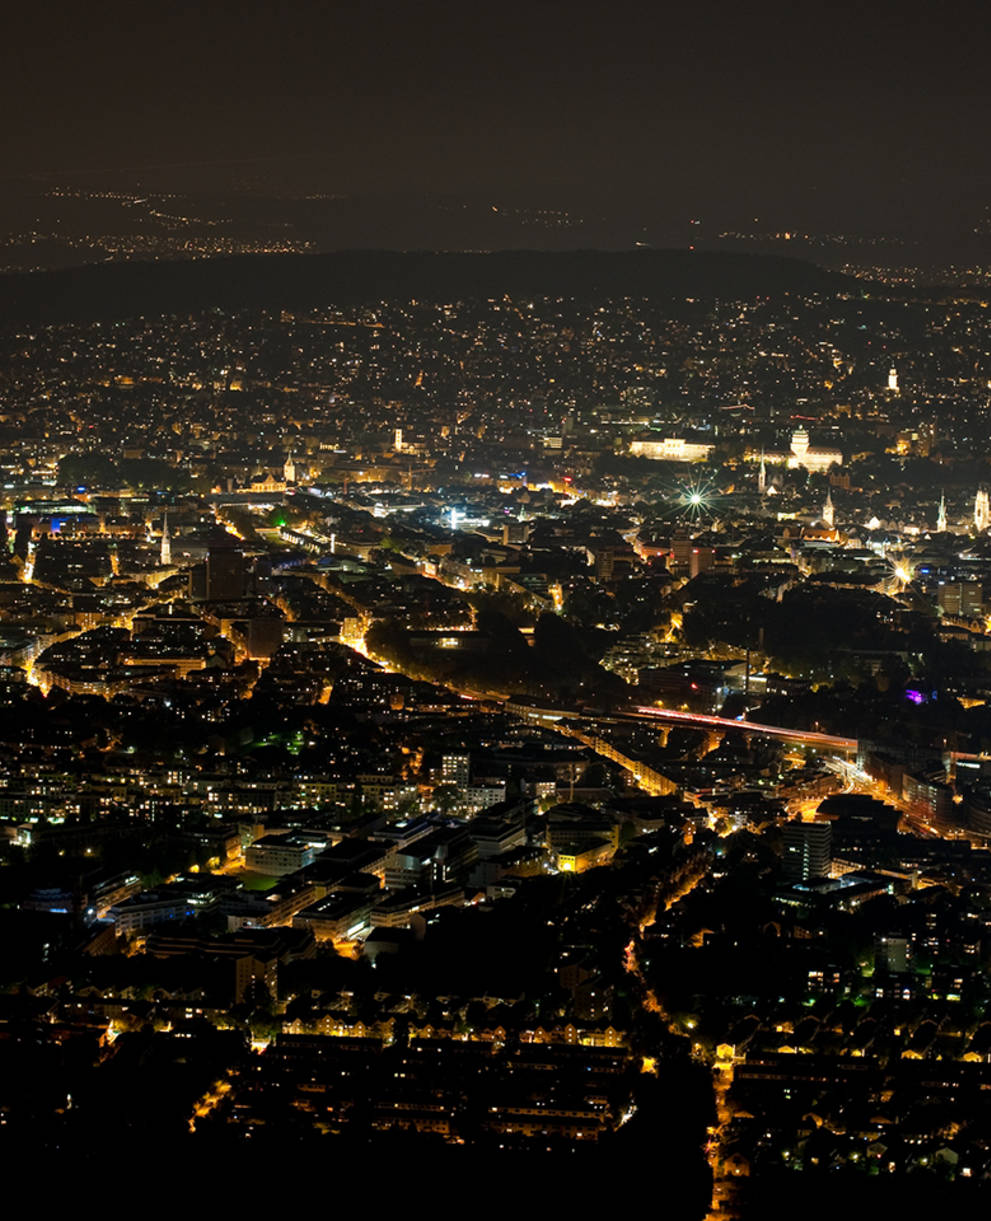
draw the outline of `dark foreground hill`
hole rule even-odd
[[[208,308],[303,308],[413,298],[436,301],[509,296],[564,296],[591,301],[617,296],[751,299],[763,295],[846,291],[862,285],[811,264],[790,258],[676,250],[625,252],[580,251],[563,253],[535,252],[458,253],[349,251],[308,255],[253,255],[198,261],[105,264],[55,271],[0,276],[0,319],[9,322],[85,321],[167,313],[185,313]]]

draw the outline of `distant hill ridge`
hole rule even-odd
[[[559,295],[592,300],[619,296],[728,298],[743,299],[783,293],[841,292],[865,287],[861,282],[793,258],[733,253],[668,250],[544,252],[516,251],[484,253],[360,251],[295,255],[247,255],[204,260],[96,264],[78,268],[0,276],[0,317],[7,322],[89,321],[168,313],[188,313],[210,308],[305,308],[415,297],[424,300]]]

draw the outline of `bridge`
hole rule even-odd
[[[550,707],[516,698],[510,698],[482,693],[472,693],[472,698],[498,703],[506,710],[533,722],[556,722],[578,721],[603,723],[627,720],[655,721],[663,724],[719,733],[736,732],[758,735],[838,754],[857,754],[858,739],[814,731],[775,726],[753,721],[646,706],[607,711],[575,707]]]
[[[627,716],[697,729],[723,732],[732,731],[755,734],[830,752],[856,754],[858,747],[857,739],[823,733],[769,725],[757,722],[658,708],[651,706],[636,706]]]

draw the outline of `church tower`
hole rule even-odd
[[[292,453],[290,450],[283,467],[284,480],[287,485],[296,483],[296,469]]]
[[[171,551],[171,538],[168,525],[167,511],[166,509],[163,519],[163,526],[161,538],[160,563],[163,567],[170,567],[172,562]]]
[[[974,512],[974,523],[977,533],[983,533],[991,524],[991,501],[989,501],[989,492],[981,487],[976,494]]]
[[[942,493],[939,506],[936,529],[938,533],[945,533],[947,529],[947,520],[945,500],[945,493]]]
[[[898,394],[899,390],[898,375],[895,366],[892,366],[889,371],[887,385],[888,391],[893,394]]]
[[[828,528],[833,529],[835,519],[834,506],[831,497],[831,490],[827,489],[827,495],[822,510],[822,521]]]
[[[763,449],[762,449],[757,485],[759,495],[764,496],[766,492],[767,480],[765,459]]]

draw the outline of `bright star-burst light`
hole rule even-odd
[[[680,486],[674,498],[680,516],[696,523],[714,516],[715,502],[718,496],[713,480],[699,477],[691,477]]]

